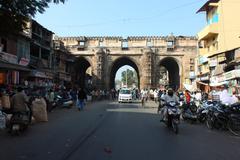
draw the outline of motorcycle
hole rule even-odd
[[[168,126],[166,127],[172,128],[175,133],[178,134],[179,130],[178,126],[180,122],[180,115],[181,113],[179,107],[178,109],[178,104],[174,102],[170,102],[165,104],[167,108],[167,119],[166,121],[162,121]]]
[[[52,105],[53,105],[54,109],[56,107],[71,108],[73,105],[73,101],[71,97],[65,98],[61,97],[63,96],[57,95],[55,99],[55,100]]]
[[[232,133],[235,135],[239,136],[240,134],[240,104],[227,105],[219,103],[218,104],[212,107],[210,107],[208,112],[207,115],[206,123],[208,128],[211,129],[215,128],[216,129],[227,129]]]
[[[184,107],[182,113],[182,118],[187,121],[191,121],[189,122],[193,123],[197,121],[197,106],[195,102],[193,101],[191,101],[189,105],[185,104],[183,105]]]
[[[211,101],[203,101],[199,106],[199,108],[197,110],[197,119],[200,123],[204,123],[206,120],[207,115],[208,111],[208,108],[213,106],[215,104]]]
[[[31,122],[31,114],[30,112],[32,111],[15,111],[17,112],[12,112],[12,118],[11,116],[10,121],[8,125],[7,126],[8,132],[13,135],[19,135],[21,131],[22,132],[25,131],[28,127]]]
[[[0,110],[0,130],[4,130],[6,127],[6,123],[7,117],[6,113],[5,113]]]

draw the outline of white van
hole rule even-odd
[[[119,92],[118,101],[119,103],[124,102],[132,102],[132,91],[130,89],[124,88],[125,89],[121,89]]]

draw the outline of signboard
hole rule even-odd
[[[17,60],[17,56],[15,55],[4,52],[0,52],[0,59],[1,59],[10,63],[17,64],[18,64]]]
[[[36,71],[32,71],[32,75],[36,77],[45,78],[47,77],[45,73],[43,72]]]
[[[209,67],[213,67],[217,66],[218,62],[217,63],[217,59],[211,59],[209,62]]]
[[[224,73],[223,76],[224,74],[224,79],[227,80],[238,78],[240,78],[240,69],[236,69],[238,70],[234,70]]]
[[[25,58],[21,58],[19,62],[19,65],[26,66],[29,64],[30,60]]]
[[[199,63],[202,64],[208,62],[208,58],[204,56],[200,56],[202,57],[199,57]]]
[[[205,77],[200,77],[201,81],[205,81],[209,80],[209,76],[203,76]]]

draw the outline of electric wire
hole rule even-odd
[[[57,26],[60,28],[80,28],[94,26],[98,26],[111,24],[118,23],[131,23],[145,21],[155,19],[156,17],[160,17],[164,16],[169,13],[176,10],[190,6],[196,4],[200,2],[204,1],[206,0],[198,0],[193,2],[187,3],[171,8],[168,9],[159,13],[155,13],[154,15],[144,17],[128,18],[121,18],[119,19],[106,21],[93,23],[77,25],[67,25]],[[158,11],[155,12],[159,12],[159,9]]]

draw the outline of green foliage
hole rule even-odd
[[[0,33],[3,34],[14,33],[18,33],[24,29],[26,29],[27,24],[26,23],[29,19],[35,16],[37,12],[42,13],[44,13],[45,9],[48,8],[49,3],[53,3],[57,4],[59,3],[63,3],[67,0],[0,0]]]
[[[131,86],[135,83],[136,85],[138,83],[138,79],[136,71],[134,71],[127,69],[127,70],[122,72],[121,76],[121,80],[125,85],[127,82],[127,86]]]

